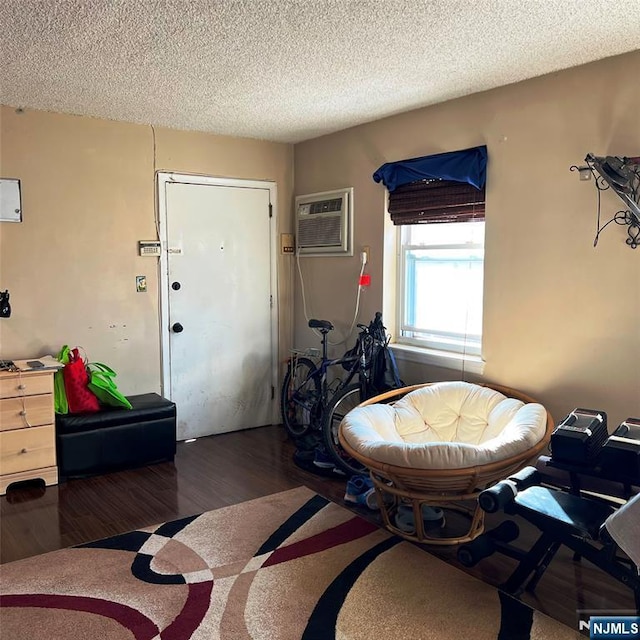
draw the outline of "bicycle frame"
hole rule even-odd
[[[361,473],[362,469],[344,454],[338,441],[337,431],[340,423],[346,413],[365,400],[381,392],[379,386],[389,385],[384,376],[387,369],[386,354],[382,351],[387,348],[388,339],[379,311],[368,325],[357,324],[360,331],[354,347],[338,358],[328,358],[328,333],[334,329],[330,321],[309,319],[309,328],[320,331],[322,350],[293,351],[281,391],[281,410],[284,427],[295,441],[313,431],[317,444],[334,462],[334,466],[347,474]],[[332,375],[339,364],[344,370]],[[394,372],[394,382],[400,378]]]
[[[366,362],[365,340],[375,343],[375,338],[371,336],[366,326],[358,325],[361,330],[358,340],[359,347],[357,355],[330,359],[328,355],[328,329],[320,329],[322,336],[321,340],[322,354],[316,368],[305,379],[305,383],[316,379],[320,390],[320,396],[314,403],[313,407],[305,406],[302,400],[294,397],[292,400],[310,411],[312,418],[317,422],[312,428],[321,428],[325,409],[330,403],[332,398],[344,389],[358,376],[358,381],[362,386],[363,397],[368,397],[369,381],[369,373]],[[332,390],[328,381],[328,374],[331,368],[337,365],[344,365],[350,363],[346,377],[338,379],[338,383]],[[290,367],[295,367],[296,357],[290,359]]]

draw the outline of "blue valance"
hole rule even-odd
[[[399,186],[424,179],[440,179],[468,183],[481,190],[484,186],[486,181],[487,146],[480,146],[460,151],[449,152],[383,164],[373,175],[374,181],[383,183],[391,193]]]

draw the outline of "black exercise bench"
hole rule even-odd
[[[519,564],[500,589],[518,598],[525,590],[532,593],[560,546],[564,545],[573,551],[575,561],[583,557],[632,590],[637,606],[640,610],[640,576],[634,562],[623,553],[629,550],[621,547],[613,536],[613,521],[625,518],[635,523],[640,509],[640,494],[616,510],[609,501],[575,495],[553,488],[540,486],[541,474],[533,467],[528,467],[480,493],[479,505],[486,513],[495,513],[501,510],[506,514],[520,516],[540,530],[540,536],[528,552],[509,544],[519,536],[519,526],[512,520],[508,520],[458,549],[458,560],[468,568],[497,551],[517,560]],[[636,548],[635,559],[637,563],[638,557]]]

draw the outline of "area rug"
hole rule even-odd
[[[303,487],[263,498],[95,542],[11,563],[1,567],[0,634],[3,640],[184,640],[188,639],[253,640],[459,640],[466,637],[476,640],[561,640],[581,638],[578,633],[508,597],[418,548],[393,536]]]

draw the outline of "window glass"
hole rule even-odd
[[[399,341],[441,350],[480,355],[482,322],[484,240],[484,221],[439,224],[408,225],[401,227],[400,268],[401,277],[400,326]]]
[[[439,223],[408,225],[401,227],[403,234],[406,234],[406,240],[402,240],[408,244],[434,246],[432,245],[478,243],[483,244],[484,240],[484,221],[477,221],[473,222]]]

